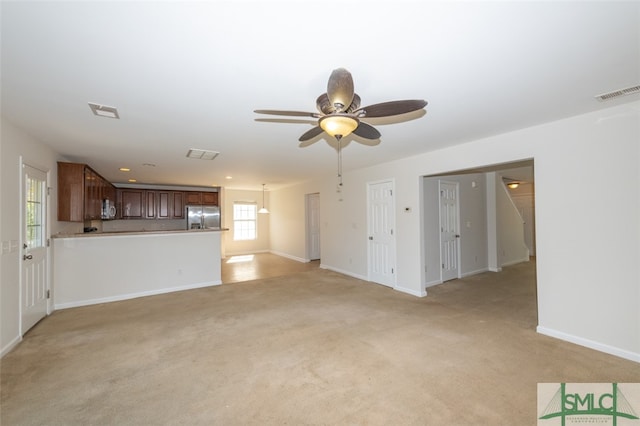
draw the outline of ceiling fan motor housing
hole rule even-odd
[[[316,104],[319,111],[327,115],[339,112],[329,99],[328,94],[324,93],[317,98]],[[358,95],[354,93],[351,103],[348,107],[341,112],[347,113],[351,113],[360,107],[361,99]]]

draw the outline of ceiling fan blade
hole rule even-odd
[[[398,101],[393,101],[370,105],[360,108],[353,112],[360,117],[381,117],[397,115],[412,112],[424,108],[427,104],[427,102],[423,100],[402,100]]]
[[[304,148],[309,146],[317,142],[318,140],[314,138],[306,141],[300,142],[300,144],[298,145],[300,148]]]
[[[381,136],[380,132],[372,126],[364,122],[360,122],[357,128],[353,132],[354,134],[363,138],[372,140],[379,139]]]
[[[275,115],[297,116],[308,117],[320,118],[321,116],[320,114],[311,112],[294,111],[280,110],[265,110],[261,109],[259,110],[254,110],[255,113]]]
[[[300,135],[299,141],[306,141],[315,137],[319,135],[324,131],[320,126],[317,126],[312,128],[301,136]]]
[[[338,112],[342,112],[350,106],[353,100],[354,94],[354,86],[351,74],[345,68],[338,68],[333,71],[329,79],[327,89],[327,95],[331,104],[335,107]]]

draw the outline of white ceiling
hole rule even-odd
[[[343,153],[343,167],[347,171],[640,99],[638,94],[602,103],[594,99],[596,95],[640,84],[640,2],[390,2],[344,0],[316,2],[299,1],[125,2],[1,2],[2,115],[73,161],[86,162],[112,182],[125,182],[130,176],[148,184],[215,185],[246,189],[272,188],[336,173],[337,153],[325,139],[300,149],[298,138],[312,123],[264,123],[254,119],[279,117],[255,115],[253,109],[278,109],[315,111],[315,100],[325,89],[331,70],[343,66],[351,72],[363,105],[401,99],[424,99],[429,102],[426,116],[391,124],[373,123],[383,135],[377,145],[369,146],[349,137]],[[87,102],[117,107],[120,120],[93,116]],[[189,148],[209,149],[221,152],[213,162],[185,158]],[[133,169],[128,175],[117,170],[123,166]]]

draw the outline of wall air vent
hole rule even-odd
[[[219,154],[219,152],[209,150],[195,149],[192,148],[187,152],[186,157],[188,158],[204,160],[212,160],[216,158]]]
[[[631,87],[622,89],[607,93],[595,96],[596,99],[600,101],[604,101],[631,94],[640,93],[640,85]]]

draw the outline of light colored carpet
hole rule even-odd
[[[538,382],[640,382],[639,364],[536,334],[535,265],[531,262],[505,268],[502,273],[487,273],[433,287],[426,298],[418,298],[325,270],[308,271],[286,276],[59,311],[39,323],[16,349],[1,360],[1,425],[453,425],[536,425],[536,386]]]

